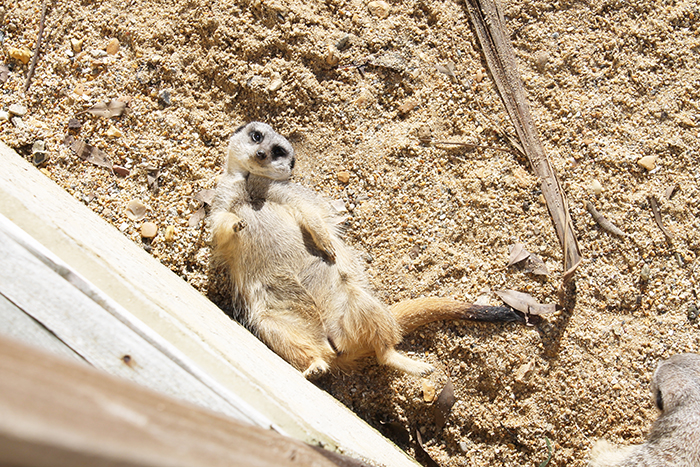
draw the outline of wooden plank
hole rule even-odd
[[[337,467],[343,464],[334,461],[301,442],[177,400],[92,369],[0,337],[0,465],[61,467],[66,466],[194,466],[300,466]]]
[[[416,466],[415,462],[338,402],[306,380],[247,331],[227,317],[202,295],[86,207],[57,186],[34,167],[0,142],[0,211],[90,281],[113,300],[126,308],[142,322],[186,355],[221,385],[248,403],[288,433],[307,442],[335,447],[342,452],[354,453],[377,464],[396,466]]]
[[[115,304],[110,307],[119,314],[121,320],[107,311],[109,299],[105,297],[95,300],[73,285],[67,278],[84,283],[67,265],[61,264],[48,252],[42,252],[38,246],[29,249],[15,241],[19,235],[8,223],[4,216],[0,216],[0,257],[4,258],[4,264],[0,271],[0,293],[47,329],[63,343],[95,367],[181,399],[186,400],[236,418],[267,427],[271,423],[262,417],[251,416],[239,408],[240,404],[231,404],[155,346],[136,333],[123,321],[135,321],[127,311]],[[0,327],[7,327],[9,323],[0,323]],[[31,243],[31,239],[25,239],[25,244]]]
[[[4,296],[0,290],[0,334],[43,349],[51,353],[85,363],[87,362],[62,342],[45,327],[22,311]]]

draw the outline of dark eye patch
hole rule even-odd
[[[656,400],[655,400],[657,407],[660,411],[663,411],[663,398],[661,392],[662,391],[657,391],[656,396]]]
[[[272,151],[272,156],[273,160],[281,158],[286,157],[288,153],[285,149],[280,146],[273,146]]]

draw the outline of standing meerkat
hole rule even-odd
[[[653,377],[652,386],[652,395],[661,414],[653,424],[647,440],[644,444],[622,447],[618,447],[604,440],[597,441],[591,451],[590,467],[700,467],[700,355],[692,353],[676,354],[660,363]]]
[[[431,298],[404,301],[389,308],[374,296],[358,255],[342,241],[338,227],[339,221],[326,200],[310,190],[290,181],[296,155],[290,143],[266,124],[253,122],[236,129],[229,142],[226,170],[220,179],[209,220],[214,250],[214,259],[228,266],[233,296],[244,324],[274,351],[308,377],[328,371],[332,367],[347,368],[360,357],[375,354],[378,362],[409,374],[424,375],[433,371],[432,365],[410,359],[394,350],[404,335],[429,322],[444,319],[471,319],[487,321],[524,321],[524,317],[510,308],[477,306],[449,299]]]

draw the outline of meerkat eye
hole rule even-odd
[[[658,409],[663,412],[663,397],[661,391],[658,391],[656,394],[656,402],[655,400]]]
[[[287,151],[283,148],[280,146],[273,146],[272,151],[272,157],[273,159],[277,159],[282,158],[287,156]]]
[[[262,142],[263,138],[263,134],[259,131],[252,131],[250,134],[251,139],[253,142],[258,143]]]

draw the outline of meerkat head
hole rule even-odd
[[[658,409],[664,413],[668,413],[685,404],[700,404],[700,355],[692,353],[684,353],[675,355],[661,362],[654,374],[652,385],[652,393]]]
[[[228,171],[233,172],[242,170],[259,176],[276,180],[286,180],[290,178],[295,164],[295,155],[292,147],[288,140],[274,131],[269,125],[258,122],[251,122],[238,128],[231,137],[228,150]]]

